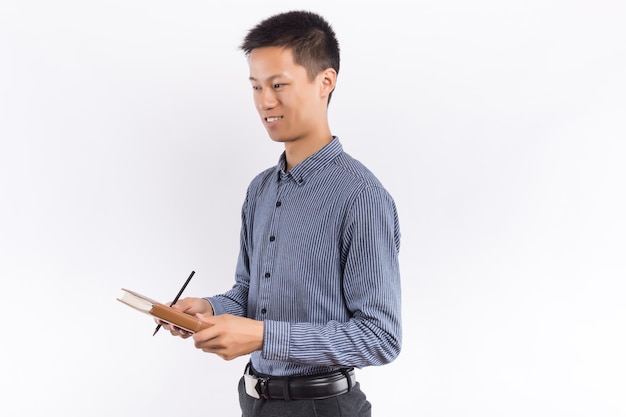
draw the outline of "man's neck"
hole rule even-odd
[[[319,139],[311,140],[298,140],[291,142],[286,142],[285,147],[286,167],[288,172],[297,165],[309,157],[317,152],[332,141],[333,137],[329,131],[327,134],[319,137]]]

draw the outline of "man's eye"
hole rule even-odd
[[[272,86],[274,87],[272,88],[277,89],[283,86],[282,84],[278,83],[277,83]]]

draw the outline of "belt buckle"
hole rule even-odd
[[[269,379],[270,378],[266,378],[261,377],[257,378],[257,383],[255,389],[260,397],[264,398],[265,399],[269,399],[269,396],[267,388],[267,383]]]
[[[254,398],[259,399],[261,398],[268,399],[269,397],[267,389],[267,384],[268,378],[256,377],[247,373],[244,376],[244,380],[245,390],[248,395]]]

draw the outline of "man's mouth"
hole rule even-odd
[[[265,121],[269,123],[277,121],[283,118],[283,116],[273,116],[271,117],[265,117]]]

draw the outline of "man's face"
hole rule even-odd
[[[306,69],[302,66],[294,63],[292,50],[279,47],[265,47],[252,50],[249,57],[250,81],[253,88],[254,102],[263,124],[272,140],[283,143],[304,140],[314,135],[326,122],[326,105],[327,97],[323,90],[321,75],[312,80],[308,76]]]

